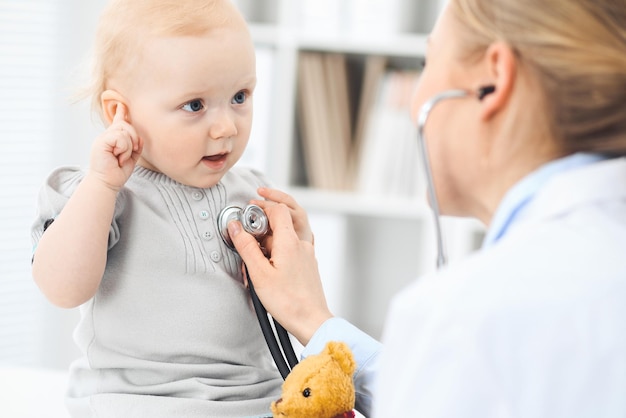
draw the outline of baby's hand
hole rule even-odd
[[[306,211],[300,206],[298,204],[292,196],[276,189],[264,188],[258,188],[258,194],[267,200],[253,200],[251,203],[258,205],[265,210],[268,207],[280,203],[284,204],[289,208],[295,231],[300,239],[313,244],[314,240],[313,234],[309,223]]]
[[[126,120],[126,107],[121,103],[117,105],[115,115],[111,124],[96,140],[93,145],[91,153],[90,172],[98,177],[109,187],[117,191],[123,186],[130,176],[142,152],[143,142],[138,136],[135,130]]]

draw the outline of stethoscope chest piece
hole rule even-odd
[[[254,236],[258,240],[270,232],[269,223],[266,215],[261,207],[251,204],[243,208],[236,206],[228,206],[221,210],[218,216],[217,222],[218,230],[223,241],[231,249],[236,250],[228,232],[228,224],[232,221],[237,220],[241,223],[244,230]]]

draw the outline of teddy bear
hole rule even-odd
[[[328,342],[321,353],[307,357],[295,366],[285,380],[282,387],[282,397],[271,404],[271,408],[274,418],[354,418],[355,394],[353,375],[356,369],[356,364],[350,348],[344,342]]]

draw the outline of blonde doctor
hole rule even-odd
[[[394,298],[387,320],[382,345],[328,310],[321,286],[313,246],[297,238],[288,210],[283,205],[266,206],[274,234],[270,261],[264,257],[255,241],[234,221],[228,231],[249,269],[257,291],[267,310],[306,346],[304,356],[317,352],[329,340],[346,340],[355,352],[359,367],[354,377],[357,389],[357,408],[369,417],[626,417],[626,158],[626,1],[620,0],[451,0],[441,15],[428,41],[427,63],[410,109],[415,119],[424,103],[447,90],[463,90],[464,96],[438,102],[428,118],[426,137],[436,192],[442,214],[476,217],[489,228],[482,250],[467,259],[416,281]]]

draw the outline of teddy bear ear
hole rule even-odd
[[[356,369],[356,364],[354,360],[353,355],[349,347],[345,343],[341,342],[329,342],[324,349],[328,354],[340,367],[342,371],[351,377]]]

